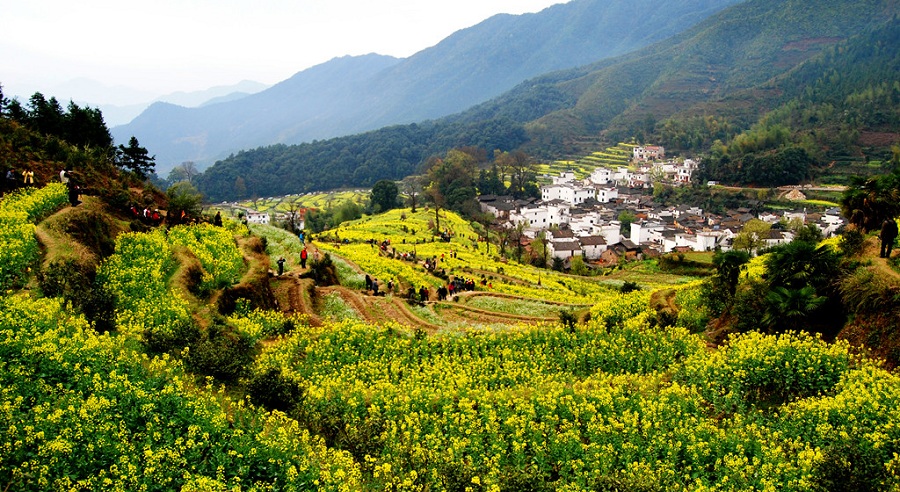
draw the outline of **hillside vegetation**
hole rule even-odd
[[[206,218],[181,194],[159,192],[142,176],[143,168],[117,165],[109,146],[71,145],[63,134],[37,129],[31,115],[14,122],[0,113],[1,169],[34,170],[36,184],[7,185],[0,200],[0,490],[273,490],[336,491],[893,490],[900,489],[900,351],[896,323],[900,310],[900,255],[878,257],[877,230],[900,214],[900,150],[878,162],[891,174],[853,179],[840,201],[849,225],[840,237],[821,241],[813,229],[753,257],[741,249],[667,256],[567,274],[524,264],[548,250],[539,240],[528,243],[447,210],[439,193],[427,205],[364,216],[303,239],[281,228]],[[784,14],[772,17],[772,1],[752,0],[682,38],[682,52],[669,52],[687,68],[642,88],[651,102],[663,98],[655,84],[687,80],[708,56],[747,57],[707,82],[718,98],[731,86],[752,91],[792,76],[815,78],[846,54],[866,59],[864,45],[828,38],[810,47],[808,37],[866,25],[894,3],[868,1],[819,26],[816,6],[783,1]],[[447,131],[446,121],[374,132],[350,152],[351,138],[301,146],[309,161],[294,161],[294,147],[270,147],[240,154],[200,179],[259,197],[271,178],[298,186],[278,173],[287,169],[315,185],[355,175],[354,157],[375,151],[385,172],[426,162],[402,139],[378,148],[376,135]],[[803,133],[780,129],[794,113],[774,111],[747,132],[713,145],[718,165],[804,150]],[[810,118],[825,115],[829,103],[841,109],[894,100],[894,84],[861,87],[864,76],[832,76],[847,81],[816,106],[827,85],[783,96]],[[587,100],[614,86],[603,70],[556,86],[582,102],[558,117],[579,127],[627,117],[643,104],[635,94],[621,113],[587,115]],[[593,148],[564,163],[585,174],[592,165],[618,165],[630,143],[599,152],[595,136],[578,141]],[[484,131],[483,138],[524,138],[523,127],[457,120],[453,131]],[[893,124],[893,110],[842,115],[831,121],[883,130]],[[453,175],[475,157],[455,150],[431,167]],[[690,111],[693,90],[670,85],[673,111]],[[84,187],[75,201],[57,176],[66,166]],[[898,21],[870,32],[877,52],[892,53],[898,44],[877,43]],[[696,121],[727,134],[741,125],[705,116]],[[342,160],[344,175],[322,171],[331,159]],[[734,30],[736,51],[711,48],[728,46],[724,25]],[[795,57],[824,64],[806,75]],[[818,10],[829,11],[844,4],[822,0]],[[269,207],[299,206],[267,199]],[[619,71],[622,58],[605,66]],[[172,188],[192,191],[185,181]]]
[[[591,295],[590,320],[569,325],[552,321],[499,328],[458,327],[430,332],[389,322],[331,321],[269,310],[251,297],[266,287],[240,287],[261,265],[251,258],[259,248],[243,229],[202,225],[173,227],[167,238],[161,231],[119,234],[113,255],[102,261],[98,276],[115,297],[115,327],[102,335],[73,308],[33,291],[8,291],[0,302],[0,350],[3,354],[0,483],[17,490],[117,487],[216,490],[227,488],[321,490],[399,489],[472,490],[587,490],[649,487],[734,490],[773,487],[833,490],[839,484],[880,490],[899,484],[895,469],[900,380],[843,342],[829,343],[804,333],[736,335],[717,350],[709,350],[703,338],[677,325],[661,324],[647,290],[624,294],[602,288]],[[391,218],[361,233],[400,237],[401,225],[417,225],[424,217]],[[533,299],[572,298],[569,278],[556,284],[548,276]],[[22,197],[36,205],[23,205],[25,224],[39,219],[43,201]],[[461,234],[467,225],[447,214],[445,226]],[[458,260],[475,264],[482,255],[471,249]],[[363,222],[338,231],[351,239]],[[220,299],[235,298],[233,313]],[[31,274],[20,267],[19,278],[27,282]],[[333,251],[350,254],[352,244]],[[188,266],[199,273],[176,273]],[[247,392],[253,405],[238,396]]]
[[[830,342],[801,332],[738,332],[712,350],[702,332],[712,315],[702,282],[655,272],[639,291],[622,294],[617,277],[573,277],[497,260],[470,223],[449,212],[397,210],[349,223],[313,240],[309,269],[300,268],[298,237],[261,228],[264,242],[237,223],[188,225],[131,233],[93,197],[80,206],[86,214],[102,214],[108,226],[85,223],[65,201],[64,187],[52,185],[8,195],[0,204],[0,215],[17,226],[4,228],[3,251],[29,251],[28,256],[2,255],[5,289],[0,305],[0,350],[3,354],[0,484],[18,490],[85,488],[247,489],[358,490],[377,488],[452,490],[585,490],[656,487],[700,490],[886,488],[900,485],[896,474],[898,378],[845,341]],[[759,309],[747,318],[737,305],[749,306],[764,271],[786,252],[753,262],[738,279],[732,315],[746,326],[766,326]],[[52,291],[59,258],[89,258],[96,267],[96,282]],[[446,281],[439,275],[485,278],[456,300],[436,301],[433,292]],[[855,331],[887,324],[865,313],[883,312],[889,297],[856,305]],[[371,297],[359,281],[363,274],[396,281],[398,293]],[[429,286],[431,293],[423,305],[398,303],[405,287]],[[288,275],[272,277],[275,255],[288,257]],[[842,297],[849,303],[858,290],[848,276]],[[431,235],[438,219],[450,242]],[[435,273],[422,268],[422,257],[436,260]],[[78,292],[91,302],[61,302]],[[338,274],[329,281],[324,266],[334,263]],[[412,252],[421,260],[405,262],[397,256]],[[87,231],[107,232],[93,243]],[[51,240],[64,232],[71,244]],[[114,236],[113,250],[103,245]]]
[[[867,159],[881,160],[896,140],[898,42],[896,13],[891,0],[796,2],[753,0],[727,8],[679,35],[622,56],[530,79],[496,98],[452,116],[430,122],[384,128],[368,133],[294,146],[274,146],[245,151],[217,163],[205,172],[199,187],[214,200],[285,194],[347,186],[369,186],[380,178],[397,179],[416,172],[416,164],[455,147],[482,147],[485,151],[523,149],[532,156],[549,161],[585,156],[620,141],[656,142],[677,153],[704,156],[710,167],[703,178],[729,176],[728,182],[762,183],[758,176],[732,173],[739,164],[762,167],[800,162],[800,171],[763,177],[785,185],[793,181],[854,173],[873,174],[887,169],[866,167]],[[797,149],[804,151],[801,159],[781,158]],[[779,139],[760,140],[758,136],[774,133]],[[333,180],[335,175],[348,177],[338,185]]]

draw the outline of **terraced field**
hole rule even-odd
[[[429,233],[435,222],[434,212],[422,209],[414,214],[406,208],[350,222],[317,238],[307,246],[310,258],[328,253],[334,259],[342,287],[321,289],[325,292],[338,294],[344,305],[338,312],[354,312],[353,318],[373,322],[394,322],[431,331],[466,325],[488,326],[557,321],[561,312],[582,313],[602,299],[616,294],[625,281],[634,282],[645,289],[671,288],[697,278],[663,272],[651,262],[631,265],[590,277],[583,277],[537,268],[500,258],[496,248],[476,240],[477,236],[469,224],[453,213],[440,212],[441,229],[451,235],[449,242],[440,241]],[[302,248],[296,237],[272,226],[252,226],[253,233],[266,237],[271,258],[284,257],[291,276],[301,274],[299,255]],[[320,316],[308,301],[301,301],[309,285],[278,288],[292,290],[281,297],[295,300],[286,304],[285,312],[307,312],[316,320]],[[439,299],[436,291],[455,278],[472,281],[474,289]],[[375,296],[365,289],[365,275],[378,280],[383,295],[390,279],[395,288],[385,296]],[[428,299],[422,303],[418,293],[423,287],[428,289]],[[414,301],[407,299],[410,288],[416,293]],[[434,268],[427,268],[426,260],[434,264]]]
[[[572,171],[579,179],[588,177],[596,168],[601,167],[614,168],[631,166],[632,150],[636,144],[620,143],[614,147],[610,147],[604,150],[591,153],[574,160],[562,160],[547,164],[539,164],[538,169],[539,174],[551,176],[556,176],[563,172]]]

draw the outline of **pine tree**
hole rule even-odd
[[[147,178],[155,169],[155,156],[150,156],[146,148],[141,147],[136,137],[132,136],[127,147],[123,145],[119,145],[117,155],[117,164],[123,169],[133,172],[143,179]]]

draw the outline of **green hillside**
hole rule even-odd
[[[391,127],[363,134],[296,146],[275,146],[241,152],[212,166],[199,180],[200,188],[214,200],[270,196],[351,186],[370,186],[380,178],[397,179],[418,172],[417,165],[452,148],[480,147],[490,155],[495,149],[507,151],[520,148],[539,161],[572,160],[623,140],[663,144],[672,154],[710,156],[717,140],[728,146],[738,136],[755,125],[767,127],[775,122],[786,127],[790,138],[778,145],[803,148],[808,157],[806,179],[880,171],[867,167],[867,160],[880,160],[896,140],[896,102],[897,44],[895,9],[891,0],[856,2],[841,0],[792,1],[754,0],[731,6],[682,34],[623,56],[530,79],[502,95],[451,117],[425,123]],[[763,153],[781,148],[759,149]]]

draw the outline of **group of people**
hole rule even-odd
[[[372,295],[378,296],[380,291],[380,285],[377,278],[373,278],[367,274],[365,277],[365,284],[366,291],[372,291]],[[383,295],[389,293],[393,294],[395,285],[393,279],[390,279],[386,284],[386,291],[380,293]]]
[[[300,262],[301,268],[305,269],[307,268],[308,252],[307,248],[304,244],[304,246],[300,253]],[[287,260],[282,256],[275,262],[278,266],[278,276],[283,275],[284,271],[284,266]],[[316,251],[316,256],[318,256],[318,251]]]
[[[427,287],[423,286],[417,292],[414,287],[410,286],[407,292],[407,299],[412,302],[417,302],[424,303],[428,301],[430,297],[430,292]]]
[[[13,169],[8,169],[3,180],[3,188],[1,191],[13,191],[22,187],[31,187],[36,186],[35,175],[34,171],[27,169],[20,172]],[[71,170],[67,168],[63,168],[59,173],[59,181],[66,186],[67,190],[68,200],[71,206],[76,206],[82,203],[79,198],[84,191],[82,180]]]
[[[132,205],[130,209],[132,214],[135,218],[140,219],[142,222],[154,225],[159,225],[164,218],[161,212],[157,209],[150,209],[148,206],[141,209],[136,205]]]
[[[13,191],[21,187],[35,186],[34,172],[29,169],[25,169],[20,173],[11,168],[7,170],[3,183],[3,187],[2,191]]]

